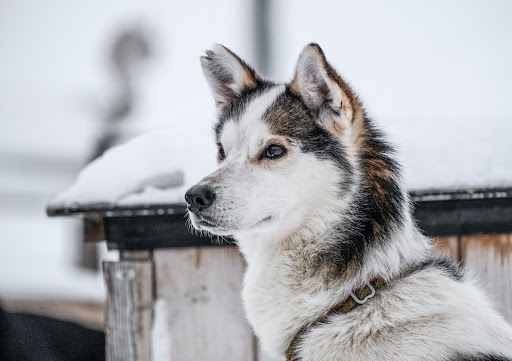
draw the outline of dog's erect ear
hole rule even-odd
[[[205,55],[200,58],[203,71],[207,80],[219,111],[225,106],[231,103],[242,91],[246,90],[255,89],[261,80],[254,70],[249,66],[235,54],[225,47],[219,44],[215,44],[212,50],[207,50]]]
[[[309,44],[304,48],[299,57],[294,78],[291,84],[291,89],[299,95],[308,107],[320,112],[327,111],[327,114],[321,113],[324,119],[331,119],[334,127],[339,130],[351,124],[353,116],[353,105],[351,99],[353,99],[353,94],[337,73],[328,63],[321,48],[316,44]]]

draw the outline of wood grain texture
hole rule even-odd
[[[440,237],[434,238],[434,243],[437,254],[448,257],[457,262],[461,261],[460,260],[460,241],[459,237],[453,236],[455,237]]]
[[[105,280],[107,288],[106,319],[106,361],[151,361],[151,330],[153,291],[152,268],[152,261],[121,261],[119,262],[104,262],[103,267]]]
[[[487,235],[462,237],[462,254],[463,262],[466,268],[473,273],[495,302],[497,308],[505,317],[509,322],[512,322],[512,235],[507,234],[505,235]]]
[[[158,345],[155,347],[167,347],[172,361],[223,360],[233,360],[256,361],[255,343],[252,331],[246,320],[240,295],[245,264],[237,249],[233,247],[211,248],[160,250],[154,252],[154,258],[156,274],[156,290],[158,301],[164,300],[167,304],[167,322],[170,339],[167,345]]]

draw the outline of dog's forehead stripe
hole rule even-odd
[[[230,147],[236,142],[238,130],[237,123],[230,121],[231,122],[226,122],[224,126],[223,127],[222,132],[220,136],[220,141],[223,145],[225,149],[225,150],[229,150]]]
[[[279,85],[271,88],[251,99],[237,117],[233,117],[224,121],[219,139],[228,146],[241,138],[247,138],[248,134],[256,141],[261,143],[261,137],[267,133],[267,128],[265,123],[263,120],[264,115],[274,102],[285,90],[285,85]]]
[[[274,102],[285,90],[285,85],[278,85],[265,92],[250,102],[241,117],[240,121],[245,124],[257,122],[262,121],[264,115]]]
[[[223,111],[219,115],[217,122],[214,127],[215,132],[217,137],[221,135],[224,126],[226,122],[233,121],[238,121],[245,112],[247,108],[254,100],[275,87],[276,85],[272,83],[268,82],[262,82],[258,88],[245,90],[237,97],[233,100],[229,106],[225,107]]]

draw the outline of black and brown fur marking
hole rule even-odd
[[[313,48],[318,55],[324,68],[329,76],[342,90],[347,100],[341,107],[350,107],[352,111],[351,125],[356,131],[356,146],[359,150],[359,160],[363,173],[364,192],[368,195],[362,199],[363,212],[369,215],[370,222],[363,227],[366,236],[374,239],[383,237],[388,233],[390,225],[396,225],[401,219],[404,198],[399,185],[400,168],[394,159],[394,150],[385,140],[382,134],[373,124],[365,112],[361,102],[351,88],[327,61],[325,56],[319,45],[313,43],[308,46]],[[292,90],[295,80],[291,84]]]
[[[423,270],[434,269],[438,269],[454,280],[459,282],[463,280],[465,275],[462,269],[456,264],[452,261],[448,259],[444,258],[432,258],[426,260],[423,262],[412,266],[408,269],[403,272],[406,274],[412,274]]]
[[[392,158],[392,149],[384,140],[380,132],[372,125],[370,120],[364,117],[361,121],[365,123],[361,130],[364,134],[360,136],[359,154],[358,159],[362,172],[361,188],[356,192],[356,198],[352,206],[351,212],[352,216],[348,222],[338,224],[336,234],[340,235],[339,242],[335,243],[326,255],[326,259],[332,262],[338,266],[339,271],[343,271],[347,267],[354,269],[359,268],[364,261],[364,256],[370,247],[387,242],[392,230],[399,226],[403,220],[404,211],[408,211],[404,203],[408,201],[403,196],[398,180],[400,172],[399,167]]]
[[[454,357],[447,360],[445,361],[512,361],[512,359],[503,356],[492,354],[478,354],[476,355],[459,355]]]
[[[339,223],[336,233],[341,238],[325,256],[326,260],[335,264],[340,272],[353,263],[359,267],[366,251],[374,242],[383,242],[393,228],[399,226],[403,218],[403,212],[408,209],[403,204],[407,202],[399,185],[400,168],[393,158],[394,151],[380,132],[366,115],[360,101],[348,85],[327,62],[323,53],[318,44],[311,45],[319,55],[328,74],[340,87],[348,100],[341,107],[349,107],[353,110],[352,126],[356,131],[355,145],[358,150],[358,167],[362,169],[363,179],[351,212],[354,215],[347,225],[346,221]],[[336,135],[321,127],[319,118],[325,109],[312,109],[307,106],[294,86],[295,79],[283,95],[276,100],[265,116],[272,132],[299,139],[303,151],[312,152],[321,159],[330,159],[344,171],[339,191],[344,193],[354,181],[352,165],[347,160],[345,148]]]
[[[296,94],[291,91],[290,87],[287,87],[284,93],[278,96],[263,116],[263,120],[267,123],[272,134],[280,135],[296,141],[304,153],[312,153],[320,159],[331,160],[346,174],[342,183],[340,191],[347,190],[352,178],[352,167],[347,159],[345,147],[335,137],[335,136],[323,128],[317,120],[318,115],[309,109]]]

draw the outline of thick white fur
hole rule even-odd
[[[430,242],[419,231],[411,218],[408,203],[403,204],[405,222],[390,235],[391,240],[368,250],[362,268],[348,280],[325,280],[325,274],[311,273],[308,261],[332,242],[334,225],[340,222],[340,213],[350,214],[350,203],[359,190],[359,181],[341,198],[335,185],[340,176],[339,169],[329,162],[301,152],[298,148],[290,147],[287,158],[266,169],[249,161],[261,150],[261,145],[273,136],[261,118],[265,110],[284,89],[276,86],[255,99],[238,122],[226,122],[220,138],[226,152],[226,158],[217,171],[205,178],[200,184],[214,185],[218,194],[213,215],[220,222],[217,228],[199,226],[193,213],[191,218],[194,225],[215,234],[233,235],[248,263],[242,295],[248,319],[260,341],[265,353],[282,360],[290,342],[300,328],[322,316],[333,306],[348,296],[349,292],[378,275],[386,277],[391,283],[380,290],[374,298],[346,314],[332,316],[326,324],[312,328],[301,340],[297,356],[304,361],[349,360],[449,360],[456,351],[462,354],[491,353],[512,358],[512,329],[494,309],[485,295],[469,276],[459,283],[438,268],[427,268],[404,277],[397,277],[400,271],[429,257],[432,253]],[[346,146],[350,162],[354,165],[356,178],[360,177],[354,133],[348,128],[340,140]],[[311,97],[315,102],[314,87],[300,83],[308,91],[313,90]],[[305,64],[312,61],[306,53]]]

